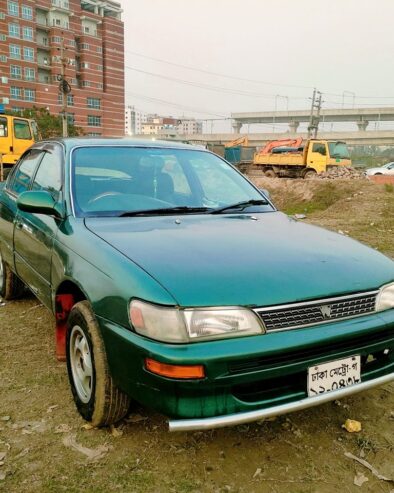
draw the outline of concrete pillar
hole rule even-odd
[[[297,121],[290,121],[289,124],[289,129],[291,133],[296,133],[299,126],[299,122]]]
[[[234,133],[239,134],[241,130],[242,126],[242,123],[235,120],[234,122],[233,120],[232,126]]]
[[[358,130],[361,131],[366,131],[367,127],[369,123],[369,122],[365,120],[361,120],[356,122],[358,127]]]

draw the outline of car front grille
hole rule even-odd
[[[301,303],[296,303],[265,308],[257,308],[255,311],[264,323],[267,332],[297,328],[328,322],[340,319],[350,318],[374,312],[375,308],[376,298],[378,291],[362,293],[353,295]]]

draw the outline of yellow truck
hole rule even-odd
[[[10,115],[0,114],[0,163],[2,160],[2,165],[0,168],[0,174],[3,170],[3,180],[7,176],[10,169],[18,160],[23,153],[35,142],[40,138],[37,125],[35,120]]]
[[[351,167],[351,161],[346,142],[315,139],[306,140],[304,143],[301,139],[288,139],[269,142],[264,148],[254,154],[253,164],[263,170],[266,176],[273,177],[279,177],[310,178],[319,173],[323,173],[333,167],[340,166]]]

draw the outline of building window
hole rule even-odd
[[[35,90],[31,89],[24,89],[24,97],[25,101],[35,102]]]
[[[32,27],[28,27],[24,26],[23,29],[23,39],[25,40],[32,41],[33,39],[33,29]]]
[[[103,51],[101,46],[100,46],[96,48],[97,53],[100,53],[100,55]]]
[[[101,83],[97,83],[97,88],[99,89],[103,89],[103,84]]]
[[[101,134],[100,133],[92,132],[90,133],[88,133],[87,136],[92,137],[101,137]]]
[[[91,85],[90,81],[82,81],[82,87],[90,87]]]
[[[54,36],[51,39],[53,44],[54,43],[61,43],[62,40],[61,37],[57,36]]]
[[[12,44],[9,46],[10,58],[15,59],[21,59],[21,47],[17,45],[12,45]]]
[[[88,69],[89,67],[89,63],[85,62],[81,62],[80,65],[81,68],[84,69]]]
[[[24,76],[26,81],[34,81],[35,79],[35,70],[36,69],[32,68],[25,67],[24,72]]]
[[[13,86],[11,86],[10,89],[10,95],[11,99],[20,100],[22,100],[22,88]]]
[[[22,70],[20,66],[11,65],[10,68],[10,78],[13,79],[22,79]]]
[[[20,29],[19,25],[14,23],[10,23],[8,26],[8,32],[10,37],[19,38],[20,36]]]
[[[28,6],[22,5],[21,9],[22,13],[22,18],[28,20],[32,20],[33,18],[33,11],[32,7]]]
[[[74,125],[75,121],[75,115],[71,113],[69,113],[68,112],[67,117],[68,124]]]
[[[2,34],[0,34],[0,41],[6,41],[6,35]]]
[[[87,106],[88,108],[99,109],[101,108],[101,100],[97,98],[89,97],[87,99]]]
[[[103,65],[97,65],[97,70],[102,72],[103,70]]]
[[[8,13],[9,15],[18,17],[19,15],[19,7],[17,2],[12,1],[8,1]]]
[[[89,115],[87,117],[87,122],[88,126],[99,127],[101,127],[101,117],[97,116]]]
[[[88,50],[90,49],[90,45],[86,43],[81,43],[79,47],[80,50]]]
[[[23,49],[23,56],[24,60],[29,61],[34,61],[34,50],[33,48],[25,47]]]
[[[69,46],[75,47],[76,45],[76,44],[75,40],[69,40],[68,43]]]
[[[72,94],[68,94],[67,97],[67,106],[74,106],[74,96]],[[62,103],[62,95],[59,91],[58,96],[58,103]]]
[[[7,57],[4,55],[0,55],[0,61],[4,63],[7,62]]]
[[[90,28],[86,26],[83,27],[83,31],[85,34],[89,34],[90,30]]]

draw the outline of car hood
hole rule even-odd
[[[394,280],[394,262],[383,255],[345,236],[294,220],[279,212],[257,213],[255,217],[246,214],[162,216],[158,217],[92,218],[85,219],[86,227],[146,271],[165,287],[181,306],[209,306],[232,305],[261,306],[292,302],[370,290]]]

